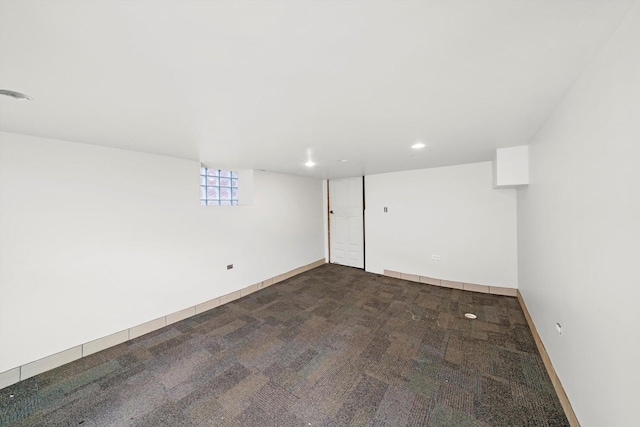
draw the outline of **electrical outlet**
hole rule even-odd
[[[440,255],[436,254],[432,254],[432,260],[434,260],[439,261],[440,259]]]
[[[233,264],[229,264],[228,266],[227,264],[227,270],[233,269],[234,268]]]
[[[388,208],[386,207],[384,207],[384,212],[387,213],[388,212]]]

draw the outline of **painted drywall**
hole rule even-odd
[[[223,295],[323,258],[322,191],[321,180],[260,172],[254,172],[253,205],[229,207],[203,207],[199,205],[199,163],[170,157],[0,132],[0,372]],[[226,264],[235,265],[234,270],[226,270]]]
[[[638,302],[640,295],[638,264],[640,257],[640,59],[640,6],[636,4],[618,30],[568,93],[530,146],[530,183],[528,189],[518,190],[519,281],[520,289],[538,331],[582,427],[638,425],[637,405],[639,384],[638,355],[640,351]],[[561,336],[556,330],[556,321],[564,328]]]
[[[461,282],[513,288],[517,287],[516,216],[516,194],[514,189],[496,190],[492,189],[492,166],[491,161],[464,165],[372,175],[365,178],[366,268],[369,272],[382,273],[384,269]],[[440,261],[433,260],[431,255],[440,255]]]
[[[528,163],[528,146],[521,146],[498,149],[496,150],[493,162],[493,188],[514,188],[521,185],[527,185],[529,180]]]

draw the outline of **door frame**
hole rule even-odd
[[[362,176],[362,213],[363,235],[363,245],[362,250],[363,262],[363,266],[362,270],[366,271],[366,220],[365,211],[366,207],[365,188],[365,176]],[[328,178],[326,181],[327,205],[327,237],[328,259],[328,263],[332,263],[331,254],[331,214],[330,191],[330,181]]]

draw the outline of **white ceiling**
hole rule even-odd
[[[526,144],[532,139],[566,92],[619,25],[633,1],[470,1],[190,2],[92,2],[68,1],[33,2],[8,0],[0,2],[0,88],[25,92],[36,100],[29,102],[0,97],[0,130],[201,160],[212,167],[240,169],[252,168],[322,178],[334,178],[490,160],[496,148]],[[428,144],[415,158],[410,147],[417,139]],[[313,169],[303,166],[309,157],[318,164]]]

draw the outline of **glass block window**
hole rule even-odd
[[[204,206],[207,205],[213,205],[217,206],[222,205],[238,205],[238,174],[235,172],[209,168],[202,166],[200,172],[200,204]]]

